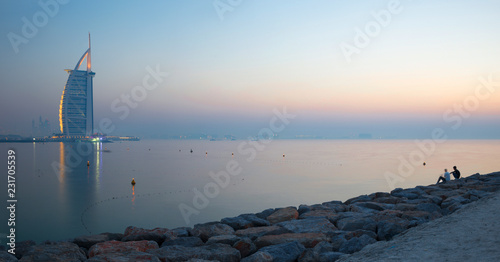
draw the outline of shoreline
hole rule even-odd
[[[406,231],[417,231],[429,222],[439,220],[478,200],[488,197],[500,190],[500,172],[483,175],[477,174],[437,185],[420,186],[405,189],[397,188],[390,192],[378,192],[349,199],[345,201],[332,201],[319,204],[267,209],[259,213],[240,215],[202,224],[197,224],[193,228],[183,227],[172,229],[162,228],[146,229],[130,226],[123,233],[104,233],[88,236],[79,236],[71,241],[45,242],[37,245],[32,240],[16,243],[15,251],[17,258],[7,252],[8,248],[0,252],[0,257],[7,261],[30,261],[44,258],[53,261],[186,261],[196,258],[223,261],[271,261],[276,258],[282,261],[332,261],[358,252],[368,245],[384,243]]]

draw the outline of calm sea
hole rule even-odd
[[[444,168],[451,169],[455,164],[465,177],[471,174],[499,171],[498,156],[500,149],[500,140],[453,140],[421,146],[410,140],[286,140],[264,141],[200,141],[145,140],[137,142],[96,143],[18,143],[0,144],[0,169],[4,175],[0,183],[4,208],[0,208],[0,242],[5,243],[8,230],[7,191],[7,151],[12,148],[16,153],[16,202],[15,220],[16,240],[65,240],[80,235],[108,232],[123,232],[126,227],[132,225],[146,228],[191,226],[196,223],[206,222],[250,212],[258,212],[268,208],[320,203],[333,200],[345,200],[352,197],[379,191],[389,191],[396,187],[410,187],[435,183]],[[133,178],[137,181],[135,186],[130,185]]]

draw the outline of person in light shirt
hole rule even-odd
[[[445,183],[447,183],[445,182],[450,181],[450,173],[446,170],[448,169],[444,169],[444,171],[445,171],[443,175],[440,176],[437,182],[438,185],[442,180],[444,184]]]

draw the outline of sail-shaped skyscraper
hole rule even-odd
[[[89,35],[89,47],[80,59],[73,70],[69,69],[64,70],[69,73],[68,79],[64,88],[61,98],[59,112],[60,131],[64,137],[71,138],[86,138],[93,134],[93,78],[96,74],[91,71],[91,56],[90,33]],[[87,70],[78,70],[85,58],[87,63]]]

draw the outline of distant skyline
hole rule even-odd
[[[12,134],[31,135],[32,120],[47,119],[54,130],[58,128],[59,101],[68,75],[63,69],[71,69],[88,47],[88,32],[92,37],[92,69],[96,74],[94,81],[94,127],[111,135],[128,135],[146,137],[163,137],[197,134],[233,135],[239,138],[256,136],[261,129],[268,127],[275,110],[285,109],[296,116],[279,135],[285,138],[292,138],[298,135],[329,138],[343,138],[369,134],[374,138],[429,138],[436,127],[442,129],[449,138],[472,139],[500,139],[500,36],[498,32],[500,3],[496,1],[464,1],[443,2],[402,0],[398,1],[227,1],[97,1],[43,0],[39,1],[6,1],[0,9],[0,87],[0,135]]]

